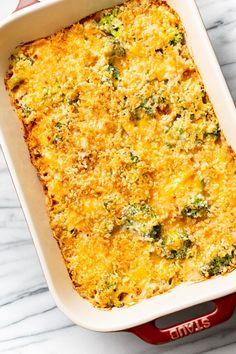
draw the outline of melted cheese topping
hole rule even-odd
[[[120,6],[100,12],[51,36],[20,46],[12,57],[6,81],[6,85],[18,115],[23,124],[31,158],[45,190],[51,225],[75,288],[81,296],[100,308],[121,307],[164,292],[185,281],[197,281],[231,270],[235,264],[236,226],[236,168],[235,155],[225,140],[197,69],[186,45],[184,29],[178,16],[165,2],[156,0],[131,0]]]

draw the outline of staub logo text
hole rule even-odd
[[[204,318],[193,320],[181,325],[177,326],[170,331],[170,335],[172,340],[175,340],[188,335],[201,331],[210,327],[211,327],[211,323],[208,317],[202,317]]]

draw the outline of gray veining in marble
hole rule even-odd
[[[145,344],[131,334],[125,333],[97,333],[75,326],[56,306],[49,292],[18,200],[3,156],[0,149],[0,353],[23,354],[157,354],[202,354],[236,354],[236,313],[229,321],[217,327],[173,343],[157,347]],[[233,97],[236,103],[236,0],[196,0],[212,43]],[[14,7],[14,1],[11,1],[11,8]],[[191,316],[191,309],[188,314]]]

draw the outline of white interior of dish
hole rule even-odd
[[[18,44],[48,35],[71,24],[76,21],[103,8],[109,7],[122,2],[118,0],[69,0],[65,1],[57,0],[51,0],[26,8],[0,24],[0,136],[2,145],[10,171],[24,211],[41,263],[51,291],[59,308],[76,323],[85,327],[100,331],[111,331],[125,329],[191,306],[200,303],[220,297],[236,291],[236,270],[226,276],[217,278],[194,284],[184,284],[165,294],[148,299],[128,308],[115,309],[111,311],[102,311],[92,307],[88,302],[84,300],[73,290],[71,282],[56,242],[52,236],[48,220],[43,192],[35,171],[31,164],[26,146],[18,119],[11,106],[4,84],[4,79],[8,64],[8,58]],[[187,31],[188,41],[191,50],[202,76],[208,93],[212,101],[221,126],[231,146],[236,150],[236,114],[235,107],[210,44],[195,4],[193,0],[168,0],[168,2],[180,15]]]

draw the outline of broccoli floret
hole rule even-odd
[[[139,120],[145,117],[145,115],[149,116],[153,116],[153,112],[152,107],[144,104],[139,105],[141,106],[136,107],[134,111],[131,112],[131,116],[130,119],[133,120]]]
[[[192,246],[192,241],[191,241],[186,233],[183,234],[178,232],[172,232],[165,236],[162,241],[162,245],[164,249],[164,254],[167,259],[182,259],[186,258],[188,249]]]
[[[183,215],[181,216],[192,218],[190,219],[195,219],[205,217],[209,211],[210,206],[207,200],[201,195],[196,195],[191,201],[189,205],[185,206],[181,213]]]
[[[191,247],[192,243],[191,240],[186,240],[183,242],[183,246],[182,249],[178,250],[172,250],[170,251],[170,255],[165,258],[169,259],[182,259],[186,258],[187,252],[187,250]]]
[[[27,105],[23,105],[22,107],[22,111],[27,118],[32,112],[32,108]]]
[[[119,57],[124,57],[126,55],[126,51],[121,42],[117,39],[113,40],[113,47],[112,54],[110,55],[114,56]]]
[[[162,231],[162,225],[158,222],[157,217],[151,206],[145,203],[133,204],[128,206],[123,210],[124,226],[127,230],[133,231],[137,233],[141,236],[151,240],[149,241],[156,241],[160,239]]]
[[[204,138],[211,137],[215,139],[216,142],[220,137],[221,133],[221,130],[218,124],[212,131],[208,131],[204,132]]]
[[[33,65],[35,61],[30,57],[26,55],[23,55],[19,57],[19,60],[23,60],[25,62],[29,63],[30,67],[31,66]]]
[[[25,62],[31,65],[31,67],[34,63],[35,62],[34,59],[33,59],[29,56],[22,53],[18,55],[13,55],[11,56],[11,60],[16,63],[21,62]]]
[[[169,41],[169,45],[174,46],[176,46],[178,43],[185,44],[185,38],[184,33],[180,32],[179,32],[175,34],[173,38]]]
[[[161,236],[162,232],[162,227],[161,223],[156,223],[158,224],[154,225],[152,229],[148,235],[148,236],[154,240],[159,240]]]
[[[139,203],[136,203],[128,205],[124,210],[124,215],[127,216],[132,216],[136,215],[140,213],[146,215],[144,214],[149,214],[152,210],[151,206],[143,202]],[[151,215],[155,215],[154,213]]]
[[[146,98],[141,98],[141,102],[130,114],[130,119],[134,121],[137,120],[139,120],[145,117],[145,116],[152,117],[154,116],[154,110],[155,100],[153,96]]]
[[[53,137],[52,142],[52,143],[56,145],[57,144],[62,141],[62,137],[57,134]]]
[[[122,218],[116,220],[111,219],[106,225],[108,232],[112,233],[113,229],[125,229],[135,233],[137,235],[151,242],[155,242],[159,240],[161,236],[162,232],[162,226],[158,220],[157,214],[153,211],[152,207],[144,202],[139,202],[141,203],[136,203],[127,205],[122,211]],[[112,200],[103,200],[104,207],[109,214],[112,209]]]
[[[108,71],[111,75],[113,79],[118,80],[120,76],[120,73],[118,68],[112,64],[109,64],[107,71],[108,69]]]
[[[149,116],[153,116],[153,114],[154,114],[152,105],[150,105],[146,102],[144,102],[140,104],[140,108],[143,108],[144,112]]]
[[[221,274],[225,269],[227,267],[231,264],[233,259],[235,256],[235,249],[230,253],[232,254],[226,254],[226,255],[222,257],[218,256],[214,258],[206,265],[205,265],[201,268],[201,272],[205,277],[209,277]]]
[[[171,108],[166,98],[161,96],[158,97],[154,95],[152,95],[147,98],[141,97],[140,99],[140,103],[130,114],[130,119],[133,120],[139,120],[146,117],[152,118],[155,117],[156,112],[157,112],[161,115],[168,114],[170,114],[171,110]],[[167,80],[166,84],[167,82],[168,84],[168,78]]]
[[[106,33],[114,37],[116,37],[118,36],[121,29],[121,25],[122,25],[121,21],[118,19],[117,18],[117,12],[115,9],[111,14],[105,15],[107,16],[102,17],[98,24],[101,29]]]
[[[104,208],[109,212],[111,212],[114,206],[113,200],[112,196],[111,198],[105,199],[103,201]]]
[[[131,152],[130,151],[130,156],[132,163],[137,164],[139,161],[140,163],[140,161],[139,157],[135,155]]]

